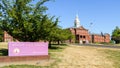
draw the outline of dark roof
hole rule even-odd
[[[90,34],[92,35],[96,35],[103,36],[110,35],[107,33],[102,34],[104,35],[100,34]]]

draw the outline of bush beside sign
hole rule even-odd
[[[8,43],[9,47],[8,52],[9,50],[9,56],[36,56],[40,55],[38,56],[43,55],[48,55],[48,42],[10,42]]]

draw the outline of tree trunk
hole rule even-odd
[[[51,48],[51,41],[49,41],[49,48]]]
[[[58,44],[59,46],[60,42],[58,39]]]

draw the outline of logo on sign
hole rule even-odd
[[[14,53],[18,54],[19,52],[20,54],[20,50],[17,48],[15,48],[14,51]]]

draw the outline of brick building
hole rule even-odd
[[[5,30],[4,33],[4,42],[12,42],[13,41],[13,37],[9,35]]]
[[[78,42],[82,44],[83,43],[89,43],[90,39],[90,36],[88,30],[86,29],[82,26],[81,26],[77,28],[70,28],[70,31],[73,32],[71,33],[75,35],[75,40],[76,38],[75,42]]]
[[[92,42],[95,43],[100,43],[98,42],[105,43],[103,42],[109,43],[110,41],[110,35],[108,34],[103,34],[105,35],[99,34],[92,34]]]
[[[74,36],[75,34],[75,40],[71,40],[73,41],[81,44],[86,43],[91,43],[89,42],[95,43],[99,43],[104,42],[109,43],[110,41],[110,35],[108,34],[90,34],[88,30],[89,29],[85,29],[83,26],[80,25],[80,21],[78,17],[78,15],[77,15],[74,22],[74,27],[70,28],[69,29]]]

